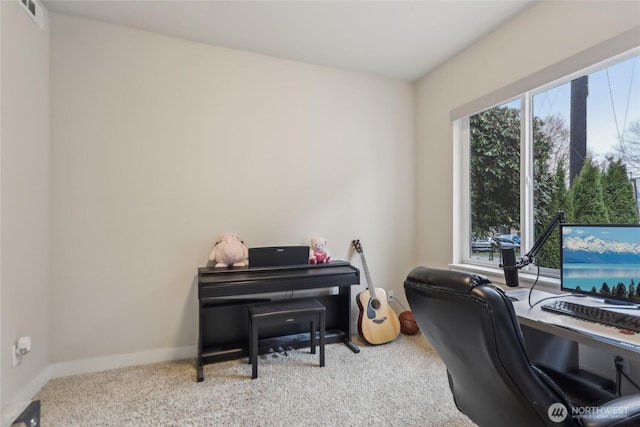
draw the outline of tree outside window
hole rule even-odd
[[[532,126],[523,133],[521,100],[513,101],[469,117],[470,179],[471,258],[497,263],[499,259],[492,256],[501,244],[515,244],[499,236],[520,236],[523,214],[521,210],[521,182],[526,179],[527,171],[520,170],[523,150],[532,150],[532,164],[525,167],[532,175],[533,202],[522,204],[533,212],[535,239],[542,234],[558,210],[564,210],[569,223],[637,223],[639,205],[635,183],[640,177],[640,57],[635,57],[546,90],[523,96],[531,99],[531,120],[524,120]],[[559,236],[555,232],[536,256],[537,266],[555,269],[559,267]],[[491,241],[491,249],[481,251],[475,242]],[[528,242],[525,253],[534,242]],[[532,136],[522,141],[521,135]],[[517,254],[521,248],[515,242]]]

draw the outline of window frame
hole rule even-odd
[[[533,97],[557,86],[565,84],[579,77],[591,74],[635,56],[640,56],[640,45],[631,49],[549,82],[516,96],[506,99],[453,121],[453,184],[455,191],[453,205],[454,218],[453,243],[453,257],[450,267],[487,275],[494,282],[504,284],[503,272],[496,263],[472,258],[470,241],[471,231],[470,156],[470,116],[520,99],[521,129],[520,150],[521,154],[520,201],[521,247],[524,253],[528,252],[535,242],[535,223],[533,215],[534,198],[533,185]],[[559,290],[559,271],[541,267],[538,276],[538,266],[530,265],[521,270],[520,279],[521,285],[539,282],[548,289]]]

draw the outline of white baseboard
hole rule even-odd
[[[67,362],[56,363],[50,366],[51,370],[51,378],[56,378],[86,373],[97,372],[113,369],[131,366],[175,360],[197,357],[197,347],[194,345],[181,347],[156,349],[140,352],[100,357]]]

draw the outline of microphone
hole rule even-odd
[[[519,287],[518,276],[518,269],[522,268],[527,265],[533,262],[536,255],[548,239],[557,225],[565,222],[565,215],[564,211],[559,210],[554,218],[543,234],[538,239],[530,251],[516,261],[515,256],[515,251],[514,247],[501,247],[501,252],[502,264],[499,265],[504,269],[504,274],[507,286],[512,287]]]
[[[518,272],[518,268],[516,267],[515,250],[512,246],[507,248],[501,248],[502,266],[507,286],[512,287],[519,287]]]

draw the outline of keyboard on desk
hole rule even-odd
[[[584,320],[590,321],[636,332],[640,332],[640,316],[630,315],[600,308],[598,307],[593,307],[561,300],[560,300],[541,306],[541,309],[552,312],[567,315]]]

